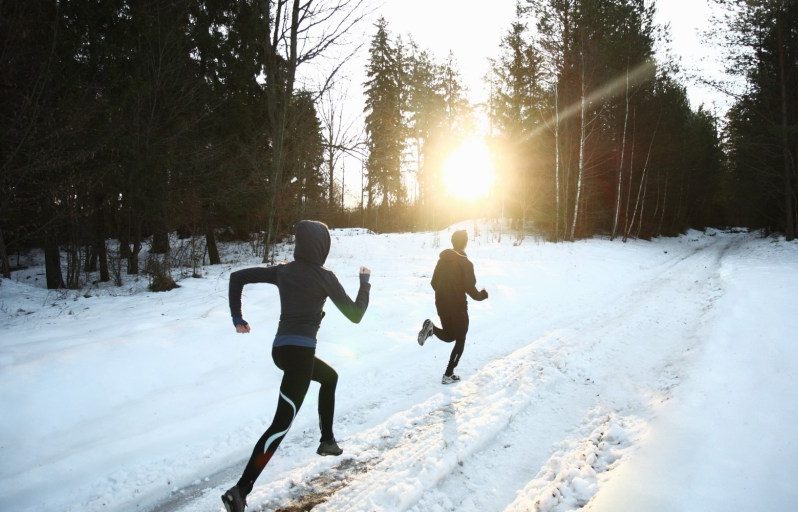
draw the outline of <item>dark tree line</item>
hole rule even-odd
[[[721,155],[714,119],[705,110],[692,111],[684,88],[674,80],[674,66],[655,62],[653,55],[659,32],[653,21],[655,5],[641,0],[528,0],[517,5],[517,17],[502,42],[501,56],[493,62],[491,114],[497,131],[495,144],[502,149],[501,171],[509,213],[525,225],[531,222],[555,240],[570,240],[599,233],[626,238],[677,234],[688,227],[714,224],[720,216],[716,213]]]
[[[798,222],[798,176],[796,172],[796,155],[798,151],[798,102],[795,97],[798,86],[798,0],[724,0],[717,2],[727,13],[717,34],[729,51],[729,71],[744,77],[747,86],[745,93],[738,97],[728,114],[725,136],[726,160],[724,191],[727,207],[726,217],[730,223],[783,232],[788,240],[795,239]]]
[[[363,159],[358,224],[381,230],[439,226],[447,221],[440,172],[449,153],[473,132],[475,107],[468,103],[452,54],[441,60],[409,39],[392,36],[384,19],[378,21],[368,47],[364,140],[345,121],[329,89],[342,62],[336,62],[312,91],[297,86],[297,69],[345,42],[344,36],[362,17],[362,0],[44,0],[33,2],[0,2],[0,269],[6,278],[11,273],[10,253],[35,246],[44,249],[49,287],[79,287],[88,272],[96,272],[102,282],[139,272],[142,248],[169,256],[170,232],[201,241],[202,256],[218,264],[217,235],[252,240],[268,262],[272,245],[297,218],[312,216],[328,220],[345,218],[344,187],[334,179],[345,152]],[[730,49],[730,67],[745,78],[749,86],[730,111],[721,142],[715,118],[702,108],[692,110],[673,63],[656,62],[653,48],[662,35],[653,20],[656,3],[640,0],[521,0],[489,75],[489,116],[502,211],[524,229],[531,227],[558,241],[601,234],[622,239],[676,234],[689,227],[735,224],[781,231],[793,240],[796,228],[796,105],[798,8],[796,0],[717,0],[729,13],[719,33]]]
[[[216,234],[221,227],[239,239],[259,231],[265,248],[294,220],[313,213],[327,193],[322,167],[324,141],[315,105],[320,93],[296,89],[296,68],[314,59],[340,40],[359,18],[360,1],[238,0],[100,0],[0,2],[0,113],[3,122],[0,137],[0,257],[4,276],[10,275],[9,252],[38,245],[46,254],[48,287],[80,287],[81,271],[98,269],[101,282],[121,272],[139,273],[139,255],[144,239],[151,240],[151,253],[169,253],[169,232],[204,238],[209,262],[219,263]],[[117,257],[109,264],[108,239],[119,240]],[[313,33],[321,21],[333,21],[335,29]],[[61,270],[61,250],[67,253],[66,275]]]

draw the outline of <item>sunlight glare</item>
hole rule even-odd
[[[492,186],[494,178],[493,165],[489,149],[482,138],[472,137],[467,139],[449,156],[443,167],[443,179],[447,192],[453,196],[463,199],[477,199],[485,197],[489,192]]]

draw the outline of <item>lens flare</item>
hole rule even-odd
[[[493,184],[494,178],[494,170],[490,152],[483,139],[477,137],[473,137],[465,140],[449,157],[445,162],[443,168],[443,182],[449,194],[457,198],[474,200],[487,196]]]

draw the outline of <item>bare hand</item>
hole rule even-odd
[[[245,333],[243,334],[249,333],[251,329],[250,328],[249,324],[239,324],[235,326],[237,334],[238,333]]]
[[[361,274],[370,275],[371,271],[368,267],[362,266],[361,265],[359,273]]]

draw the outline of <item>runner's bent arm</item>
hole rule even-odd
[[[234,319],[242,317],[241,296],[244,285],[254,283],[267,283],[276,284],[277,272],[277,266],[270,267],[255,267],[244,269],[231,273],[229,281],[229,304],[231,315]]]
[[[473,265],[469,260],[463,270],[463,283],[465,291],[471,298],[477,301],[481,301],[487,299],[487,294],[485,290],[478,291],[475,286],[476,282]]]
[[[350,298],[334,274],[330,271],[329,279],[325,284],[325,288],[329,297],[340,311],[353,323],[359,323],[363,316],[367,308],[369,301],[370,284],[368,282],[368,274],[360,273],[360,287],[355,302]]]

